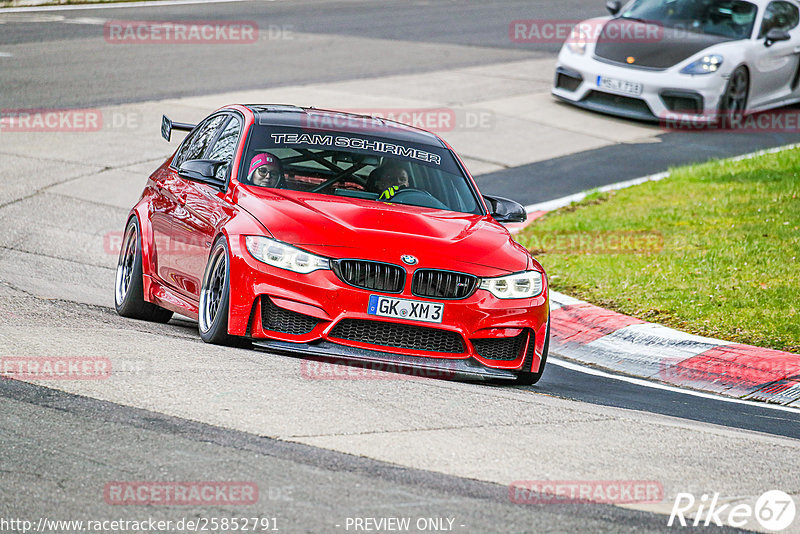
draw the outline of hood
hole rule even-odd
[[[355,258],[401,264],[401,255],[410,254],[419,258],[418,268],[435,268],[466,272],[480,276],[497,276],[526,269],[529,264],[529,255],[523,247],[515,242],[504,228],[490,217],[410,206],[384,204],[373,201],[295,191],[239,186],[237,203],[264,225],[272,236],[279,240],[323,256],[334,258]]]
[[[730,38],[715,35],[695,33],[682,29],[676,29],[629,19],[616,18],[611,20],[606,24],[598,37],[595,52],[596,57],[627,65],[657,69],[666,69],[679,63],[707,48],[723,42],[730,41]],[[629,56],[634,59],[633,63],[628,63]]]

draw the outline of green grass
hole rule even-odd
[[[548,214],[518,235],[519,242],[531,249],[548,272],[552,288],[616,311],[697,334],[782,350],[800,353],[800,150],[796,149],[736,162],[722,161],[673,169],[669,178],[610,193],[594,193],[579,203]],[[596,245],[602,239],[632,231],[651,237],[646,252],[614,253]],[[585,246],[574,249],[582,235]],[[560,243],[549,236],[561,236]],[[564,250],[572,243],[573,252]],[[553,244],[560,244],[553,253]]]

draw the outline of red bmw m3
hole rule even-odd
[[[374,117],[280,105],[230,105],[217,110],[197,125],[162,120],[162,135],[169,141],[174,130],[189,131],[177,150],[150,177],[127,221],[116,273],[115,309],[121,316],[166,323],[174,312],[197,320],[202,340],[223,345],[243,339],[256,347],[275,352],[384,363],[417,369],[450,371],[456,376],[511,380],[527,385],[538,381],[544,369],[549,345],[549,304],[547,278],[541,265],[513,238],[501,223],[525,221],[525,208],[510,200],[482,195],[461,160],[444,140],[429,132]]]

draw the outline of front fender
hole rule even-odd
[[[245,260],[245,256],[249,255],[244,242],[245,235],[255,235],[271,237],[261,224],[254,217],[244,210],[238,210],[236,214],[221,228],[218,237],[224,237],[227,241],[229,253],[229,266],[230,278],[228,334],[235,336],[246,336],[250,315],[256,296],[250,273],[251,269]]]

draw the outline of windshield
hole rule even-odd
[[[739,0],[636,0],[631,7],[623,12],[621,17],[659,23],[664,26],[699,33],[710,34],[735,39],[745,39],[751,36],[758,8],[752,3]]]
[[[320,131],[308,132],[296,128],[253,125],[240,175],[240,182],[253,186],[311,192],[381,202],[388,202],[474,214],[483,214],[476,195],[450,151],[442,148],[357,134]]]

